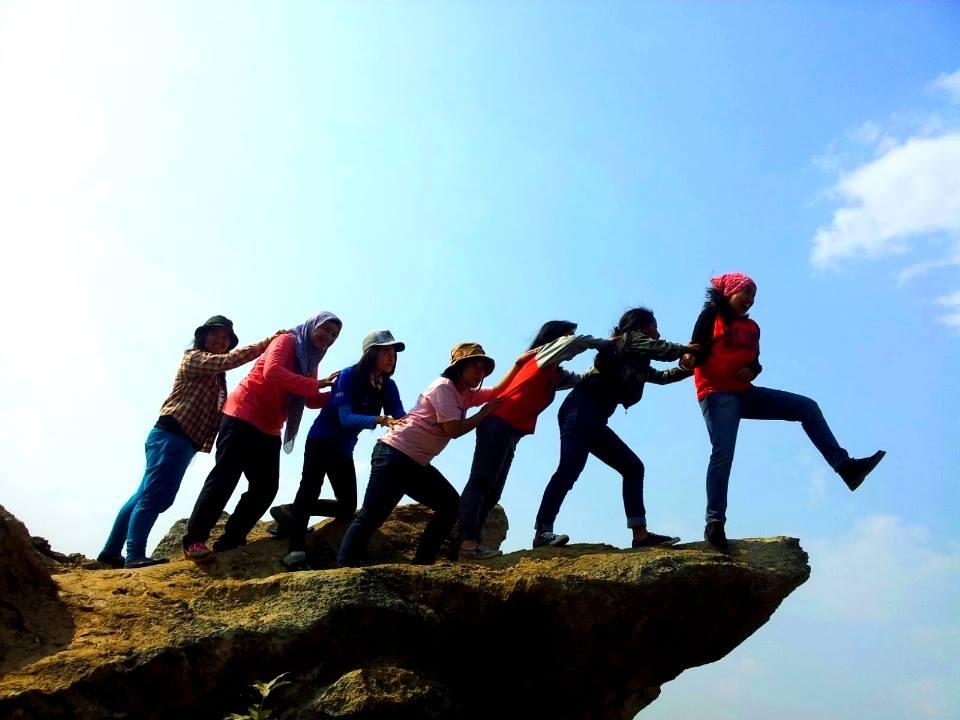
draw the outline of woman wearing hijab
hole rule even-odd
[[[339,335],[343,323],[331,312],[321,312],[293,330],[274,339],[249,373],[228,397],[224,408],[217,441],[216,464],[206,479],[189,520],[183,542],[185,558],[200,562],[212,560],[214,551],[225,551],[244,545],[248,533],[270,506],[277,493],[279,482],[279,454],[284,423],[283,446],[287,454],[292,451],[304,407],[319,408],[326,404],[331,395],[320,391],[333,384],[336,374],[317,380],[317,368],[323,356]],[[214,543],[213,551],[206,545],[210,532],[237,486],[241,474],[246,475],[249,484],[226,525],[223,536]]]

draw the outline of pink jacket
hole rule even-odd
[[[295,372],[296,362],[294,337],[289,334],[283,334],[274,339],[249,373],[229,395],[222,413],[250,423],[266,434],[279,436],[286,418],[286,409],[289,393],[304,397],[306,406],[315,409],[325,406],[332,395],[328,392],[320,393],[317,378],[300,375]]]

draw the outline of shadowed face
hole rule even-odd
[[[223,327],[214,327],[206,332],[203,342],[203,348],[206,352],[220,354],[226,353],[229,350],[231,342],[231,332],[227,329]]]
[[[315,348],[322,352],[326,352],[338,337],[341,329],[340,325],[332,320],[327,320],[315,328],[311,338]]]
[[[396,366],[398,353],[394,345],[378,348],[376,363],[375,368],[375,372],[384,375],[389,375],[393,373]]]
[[[729,297],[728,301],[731,308],[738,316],[745,316],[754,303],[756,294],[756,287],[748,287],[735,293]]]
[[[477,387],[483,380],[486,376],[487,362],[481,358],[473,358],[475,359],[465,360],[460,365],[460,375],[462,382],[466,387],[471,388]]]

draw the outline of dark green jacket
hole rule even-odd
[[[594,365],[581,382],[602,395],[613,405],[620,404],[627,409],[641,400],[646,382],[662,385],[677,382],[691,376],[694,372],[677,367],[663,372],[650,367],[650,360],[671,361],[679,359],[682,354],[689,351],[688,346],[661,340],[655,340],[638,331],[631,331],[620,336],[616,342],[598,352]]]

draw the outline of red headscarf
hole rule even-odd
[[[743,273],[727,273],[711,278],[711,282],[724,296],[728,298],[737,293],[746,289],[752,289],[755,293],[756,289],[756,283],[748,276]]]

